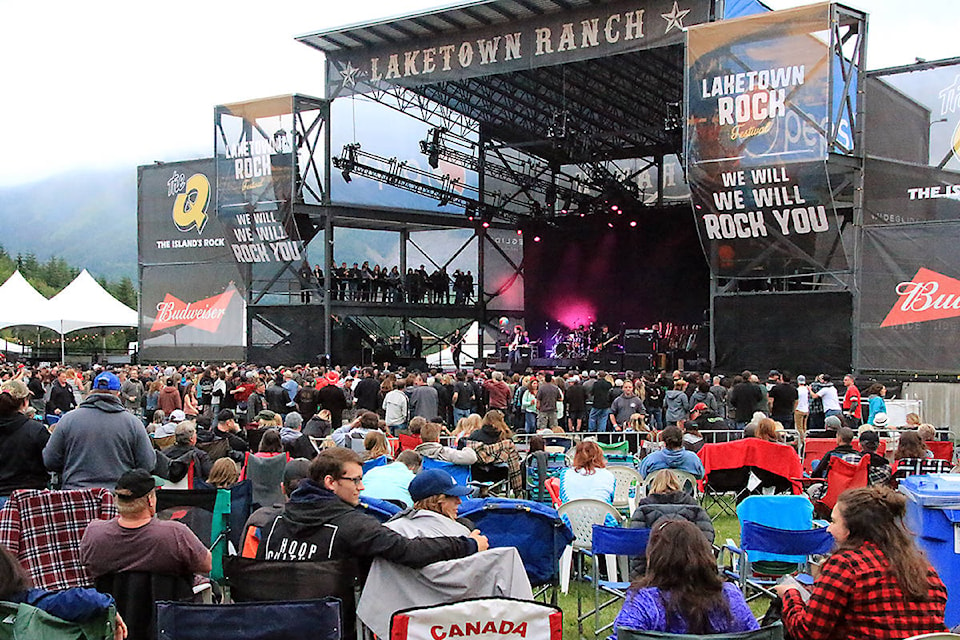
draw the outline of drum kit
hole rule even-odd
[[[580,359],[585,358],[593,351],[590,336],[590,332],[582,325],[572,331],[566,332],[559,330],[553,335],[551,341],[554,345],[552,352],[552,357],[557,358],[565,358]]]

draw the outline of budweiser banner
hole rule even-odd
[[[960,221],[932,224],[865,227],[861,288],[860,355],[858,368],[866,370],[911,371],[936,373],[960,371],[960,352],[956,347],[956,338],[960,329],[960,262],[956,248],[956,239],[960,234]]]
[[[216,214],[215,197],[216,169],[213,159],[142,166],[138,170],[138,227],[139,261],[143,265],[214,263],[232,261],[232,255],[221,223]]]
[[[686,81],[687,89],[687,114],[686,143],[691,197],[702,245],[714,274],[725,277],[759,278],[846,270],[848,265],[841,238],[841,222],[831,195],[826,163],[828,144],[824,131],[828,128],[829,60],[827,45],[817,37],[829,29],[829,5],[823,4],[690,28],[688,38]],[[840,138],[848,135],[841,125]]]
[[[141,358],[144,362],[187,360],[243,360],[245,343],[245,308],[243,296],[235,282],[238,273],[235,264],[229,262],[217,265],[172,265],[143,267],[141,275],[141,318],[140,322]]]
[[[561,12],[510,21],[499,25],[487,26],[398,43],[327,52],[327,94],[329,98],[382,89],[391,84],[410,87],[443,81],[455,81],[611,56],[628,52],[682,43],[684,28],[709,20],[710,0],[620,0],[612,2],[571,8]],[[299,37],[300,42],[316,45],[319,34]]]

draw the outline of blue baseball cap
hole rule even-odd
[[[431,469],[422,471],[416,475],[409,485],[409,490],[411,497],[415,502],[435,495],[458,496],[464,496],[472,493],[472,489],[467,486],[458,484],[456,480],[448,473],[441,469]]]
[[[118,377],[113,373],[105,371],[97,376],[94,380],[93,385],[94,390],[103,390],[118,391],[122,388]]]

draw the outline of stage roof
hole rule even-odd
[[[610,159],[655,156],[681,152],[681,103],[683,99],[683,37],[686,26],[716,19],[717,0],[487,0],[388,19],[362,23],[300,36],[298,40],[327,54],[328,97],[370,92],[378,100],[398,86],[476,121],[487,137],[560,165]],[[421,53],[453,44],[453,63],[427,72]],[[485,63],[479,62],[483,41],[499,40],[499,50]],[[541,36],[545,28],[551,32],[553,51],[541,51]],[[642,13],[642,33],[629,33],[628,22]],[[508,37],[514,36],[518,54],[511,58],[505,47]],[[399,62],[399,75],[390,76],[387,67],[392,58]],[[597,37],[591,47],[586,31],[592,23]],[[465,65],[458,55],[464,47],[471,50]],[[565,29],[570,31],[566,49],[563,44]],[[413,67],[404,64],[413,55]]]

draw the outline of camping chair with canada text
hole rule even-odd
[[[393,614],[390,625],[390,640],[422,640],[426,638],[448,638],[476,636],[486,638],[526,638],[540,640],[563,640],[563,613],[558,607],[539,602],[504,598],[478,598],[463,600],[455,603],[401,610]]]

